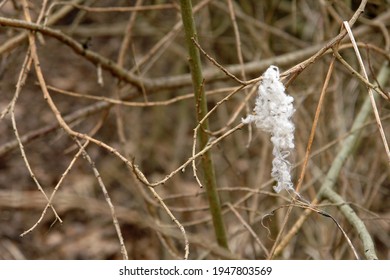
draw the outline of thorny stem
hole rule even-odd
[[[203,88],[204,81],[201,64],[199,51],[192,41],[197,39],[196,30],[192,10],[192,5],[191,0],[180,0],[182,18],[189,54],[189,62],[194,90],[196,109],[196,113],[197,121],[199,122],[204,118],[207,113],[207,102],[204,87]],[[216,238],[219,245],[224,248],[228,249],[228,245],[224,223],[222,217],[221,208],[216,185],[215,173],[211,157],[211,153],[208,150],[201,158],[201,164],[204,175],[205,185],[210,207]],[[200,149],[206,147],[209,141],[209,135],[205,132],[209,130],[208,120],[207,119],[202,122],[198,137],[200,145]]]
[[[81,149],[84,149],[76,137],[76,135],[71,135],[73,134],[71,129],[63,120],[59,111],[51,98],[46,86],[46,83],[40,68],[40,64],[38,56],[35,42],[35,38],[33,33],[29,33],[28,36],[31,53],[32,61],[33,59],[34,66],[39,83],[43,92],[44,98],[55,115],[61,126],[63,128],[73,137]],[[109,205],[112,215],[113,223],[116,230],[118,238],[120,243],[122,255],[123,255],[124,259],[128,259],[128,257],[119,223],[116,216],[115,211],[111,202],[110,198],[96,169],[92,163],[93,170],[97,178],[99,183],[102,187],[106,200]],[[24,15],[27,21],[31,23],[31,17],[29,11],[28,3],[26,0],[22,0]],[[87,155],[85,151],[84,155]],[[91,162],[88,158],[86,159]]]

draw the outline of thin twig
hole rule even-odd
[[[263,216],[262,219],[262,225],[269,231],[268,227],[267,227],[263,224],[263,220],[267,217],[272,215],[279,209],[287,207],[289,208],[294,207],[299,207],[305,209],[305,212],[309,212],[310,213],[314,212],[331,219],[336,225],[343,235],[355,256],[355,258],[359,260],[360,258],[357,252],[350,239],[344,230],[339,223],[333,216],[326,212],[322,210],[318,209],[318,205],[317,207],[313,206],[313,202],[312,204],[303,203],[301,202],[297,204],[296,203],[292,204],[279,206],[278,208],[273,210],[269,213]],[[346,203],[342,203],[337,206],[341,206]],[[344,200],[339,200],[342,201]]]
[[[192,40],[196,46],[202,53],[205,57],[229,77],[236,81],[237,82],[242,85],[246,85],[247,83],[241,80],[231,73],[225,68],[220,64],[205,51],[195,39],[196,38],[192,38]]]
[[[34,63],[35,70],[44,95],[45,100],[47,101],[50,107],[62,125],[62,127],[68,131],[72,131],[66,124],[63,120],[57,108],[51,98],[48,92],[44,78],[40,68],[40,64],[39,59],[37,53],[34,35],[31,32],[28,37],[30,45],[32,59]],[[123,239],[117,218],[116,217],[115,211],[99,173],[95,167],[88,154],[84,151],[82,146],[78,139],[74,138],[76,142],[79,146],[84,152],[85,157],[91,165],[101,187],[103,191],[107,202],[110,208],[112,215],[114,226],[115,226],[120,243],[122,254],[124,257],[124,259],[128,259],[127,253],[124,244]],[[31,18],[26,0],[23,0],[23,10],[27,21],[30,22]]]
[[[205,121],[208,120],[209,116],[223,103],[228,100],[234,95],[245,87],[246,86],[242,86],[234,90],[224,98],[222,100],[218,101],[216,105],[210,110],[204,116],[198,123],[194,130],[193,137],[192,153],[192,157],[195,158],[197,142],[198,132],[201,129],[203,129],[202,126]],[[197,170],[195,161],[192,162],[193,175],[197,182],[200,187],[204,187],[203,186],[197,175]],[[209,142],[207,145],[211,143]]]
[[[172,4],[161,4],[147,5],[141,6],[143,5],[137,5],[125,7],[126,6],[120,7],[93,7],[71,3],[63,1],[59,1],[61,2],[56,2],[51,5],[51,8],[58,5],[69,5],[76,8],[84,11],[97,13],[122,12],[128,13],[129,12],[139,12],[152,11],[159,10],[176,9],[178,5]]]
[[[387,155],[389,163],[390,165],[390,150],[387,141],[386,136],[384,132],[382,124],[376,104],[376,102],[371,88],[369,87],[368,86],[368,91],[373,110],[377,123],[378,127]],[[352,31],[348,22],[344,21],[343,24],[347,31],[354,48],[358,61],[364,76],[366,80],[369,80],[368,77],[367,73],[358,48],[354,37]]]
[[[76,161],[79,157],[81,155],[82,151],[80,148],[79,150],[73,158],[63,174],[62,174],[60,179],[54,188],[48,202],[42,212],[40,217],[35,223],[32,227],[25,231],[20,235],[22,237],[33,231],[40,223],[43,219],[46,214],[47,210],[50,206],[54,198],[54,197],[62,183],[65,178],[70,171]],[[88,144],[88,142],[86,142],[83,146],[84,149]],[[60,222],[62,223],[61,219]]]
[[[137,66],[139,70],[149,61],[148,65],[145,66],[145,70],[143,72],[151,67],[161,54],[166,49],[172,44],[173,40],[179,33],[183,26],[182,20],[178,20],[178,21],[165,36],[161,39],[142,57],[138,61]],[[194,14],[195,14],[208,4],[212,0],[203,0],[196,5],[193,9]],[[133,67],[129,72],[135,72],[136,68],[137,67]]]
[[[337,50],[334,50],[334,55],[347,69],[361,81],[366,85],[366,87],[370,88],[374,90],[384,98],[384,99],[389,100],[390,100],[390,97],[381,89],[380,85],[371,83],[350,65],[340,54]]]
[[[123,237],[115,209],[104,183],[99,172],[96,167],[94,162],[92,160],[89,155],[86,151],[83,146],[78,139],[74,138],[74,139],[78,145],[83,156],[89,163],[98,182],[99,186],[100,186],[106,201],[109,206],[111,213],[112,220],[119,240],[122,255],[124,260],[128,260],[128,254],[125,246]]]
[[[293,73],[296,72],[300,73],[310,65],[317,61],[327,50],[340,43],[342,39],[346,36],[347,32],[346,30],[342,29],[338,35],[332,39],[327,43],[318,51],[312,56],[308,59],[302,62],[295,66],[285,73],[284,74],[288,75]],[[358,8],[353,15],[349,21],[349,25],[352,27],[359,17],[364,11],[365,7],[367,3],[367,0],[362,0]]]
[[[27,75],[30,70],[33,59],[31,53],[30,48],[26,54],[24,62],[21,70],[19,75],[15,93],[13,98],[9,106],[8,106],[11,116],[12,125],[17,142],[23,159],[28,170],[30,175],[38,189],[43,195],[48,202],[57,220],[62,221],[50,201],[42,187],[39,182],[34,172],[33,171],[25,152],[24,146],[21,140],[17,126],[15,116],[15,109],[16,103],[26,80],[27,79]],[[5,110],[2,115],[3,117],[8,110]]]
[[[248,231],[254,239],[256,242],[262,249],[265,253],[268,258],[269,255],[269,251],[261,241],[252,228],[242,217],[232,205],[233,204],[227,203],[227,205],[229,208],[237,218]]]
[[[88,94],[84,94],[65,90],[52,86],[48,85],[48,89],[49,89],[56,93],[60,93],[65,95],[74,97],[106,102],[112,104],[133,107],[149,107],[168,106],[176,103],[194,98],[194,93],[184,94],[167,100],[159,101],[135,102],[128,101],[124,100],[121,100],[103,96],[97,96]],[[206,92],[206,96],[211,96],[223,93],[232,91],[236,91],[237,89],[241,89],[241,87],[230,87],[226,88],[211,90]]]
[[[61,176],[59,180],[53,190],[52,194],[51,194],[48,202],[42,212],[40,217],[34,225],[29,229],[24,232],[20,235],[22,237],[31,232],[38,226],[43,219],[46,214],[47,210],[51,205],[52,201],[53,201],[56,194],[63,182],[66,177],[69,173],[79,157],[82,153],[83,149],[78,149],[78,151],[75,156],[74,156],[66,169]],[[96,132],[103,125],[103,121],[100,121],[94,128],[92,134]],[[86,148],[90,141],[86,141],[82,147],[84,149]],[[62,220],[58,220],[61,222],[62,224]]]

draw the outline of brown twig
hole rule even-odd
[[[384,132],[382,124],[376,104],[372,89],[368,86],[368,92],[373,109],[373,110],[382,141],[388,158],[389,163],[390,165],[390,149],[387,142],[386,136]],[[351,29],[349,23],[345,21],[343,24],[347,31],[354,48],[361,70],[366,80],[368,80],[368,76],[363,62],[354,37]]]
[[[233,206],[232,204],[228,203],[227,204],[227,205],[229,208],[237,218],[248,231],[254,239],[256,242],[262,249],[267,257],[269,256],[269,252],[268,250],[263,243],[256,234],[254,230],[252,228],[242,217],[238,212]]]
[[[60,113],[55,105],[48,92],[44,78],[40,68],[40,64],[39,59],[37,53],[34,35],[31,33],[28,35],[31,52],[31,55],[35,70],[45,99],[55,115],[57,119],[63,128],[73,137],[72,132],[73,132],[67,124],[63,120]],[[107,202],[110,208],[114,225],[118,236],[121,248],[122,254],[124,259],[128,259],[127,252],[124,246],[123,238],[115,212],[114,206],[112,205],[111,200],[109,196],[102,180],[98,172],[88,154],[84,151],[82,146],[80,142],[75,138],[74,138],[76,142],[83,151],[84,156],[92,166],[95,175],[98,180],[99,184],[102,188]],[[26,0],[23,0],[23,11],[27,22],[31,22],[31,18]]]

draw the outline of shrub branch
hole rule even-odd
[[[197,121],[199,122],[207,115],[207,102],[204,87],[204,79],[203,77],[199,51],[193,41],[197,39],[197,35],[192,10],[192,4],[190,0],[180,0],[182,18],[189,55],[189,61],[194,91],[196,107],[196,113]],[[218,243],[221,247],[228,248],[228,244],[224,224],[222,217],[220,203],[218,195],[214,168],[210,152],[208,151],[201,157],[201,163],[205,182],[206,190],[210,206],[210,211],[212,216],[215,234]],[[208,120],[204,120],[201,125],[198,136],[200,147],[201,150],[209,144],[209,135],[205,132],[209,130]]]

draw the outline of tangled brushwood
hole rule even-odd
[[[295,127],[291,119],[294,112],[293,103],[294,98],[286,94],[284,85],[280,82],[280,76],[278,67],[274,66],[270,66],[263,75],[263,78],[258,90],[258,95],[256,101],[256,105],[254,109],[254,114],[246,117],[242,122],[248,124],[254,122],[256,127],[271,134],[271,141],[273,144],[273,152],[274,158],[272,163],[273,165],[271,176],[277,181],[277,185],[273,187],[276,192],[283,190],[293,190],[293,184],[291,180],[291,165],[287,158],[290,154],[290,150],[294,148],[294,133]]]

